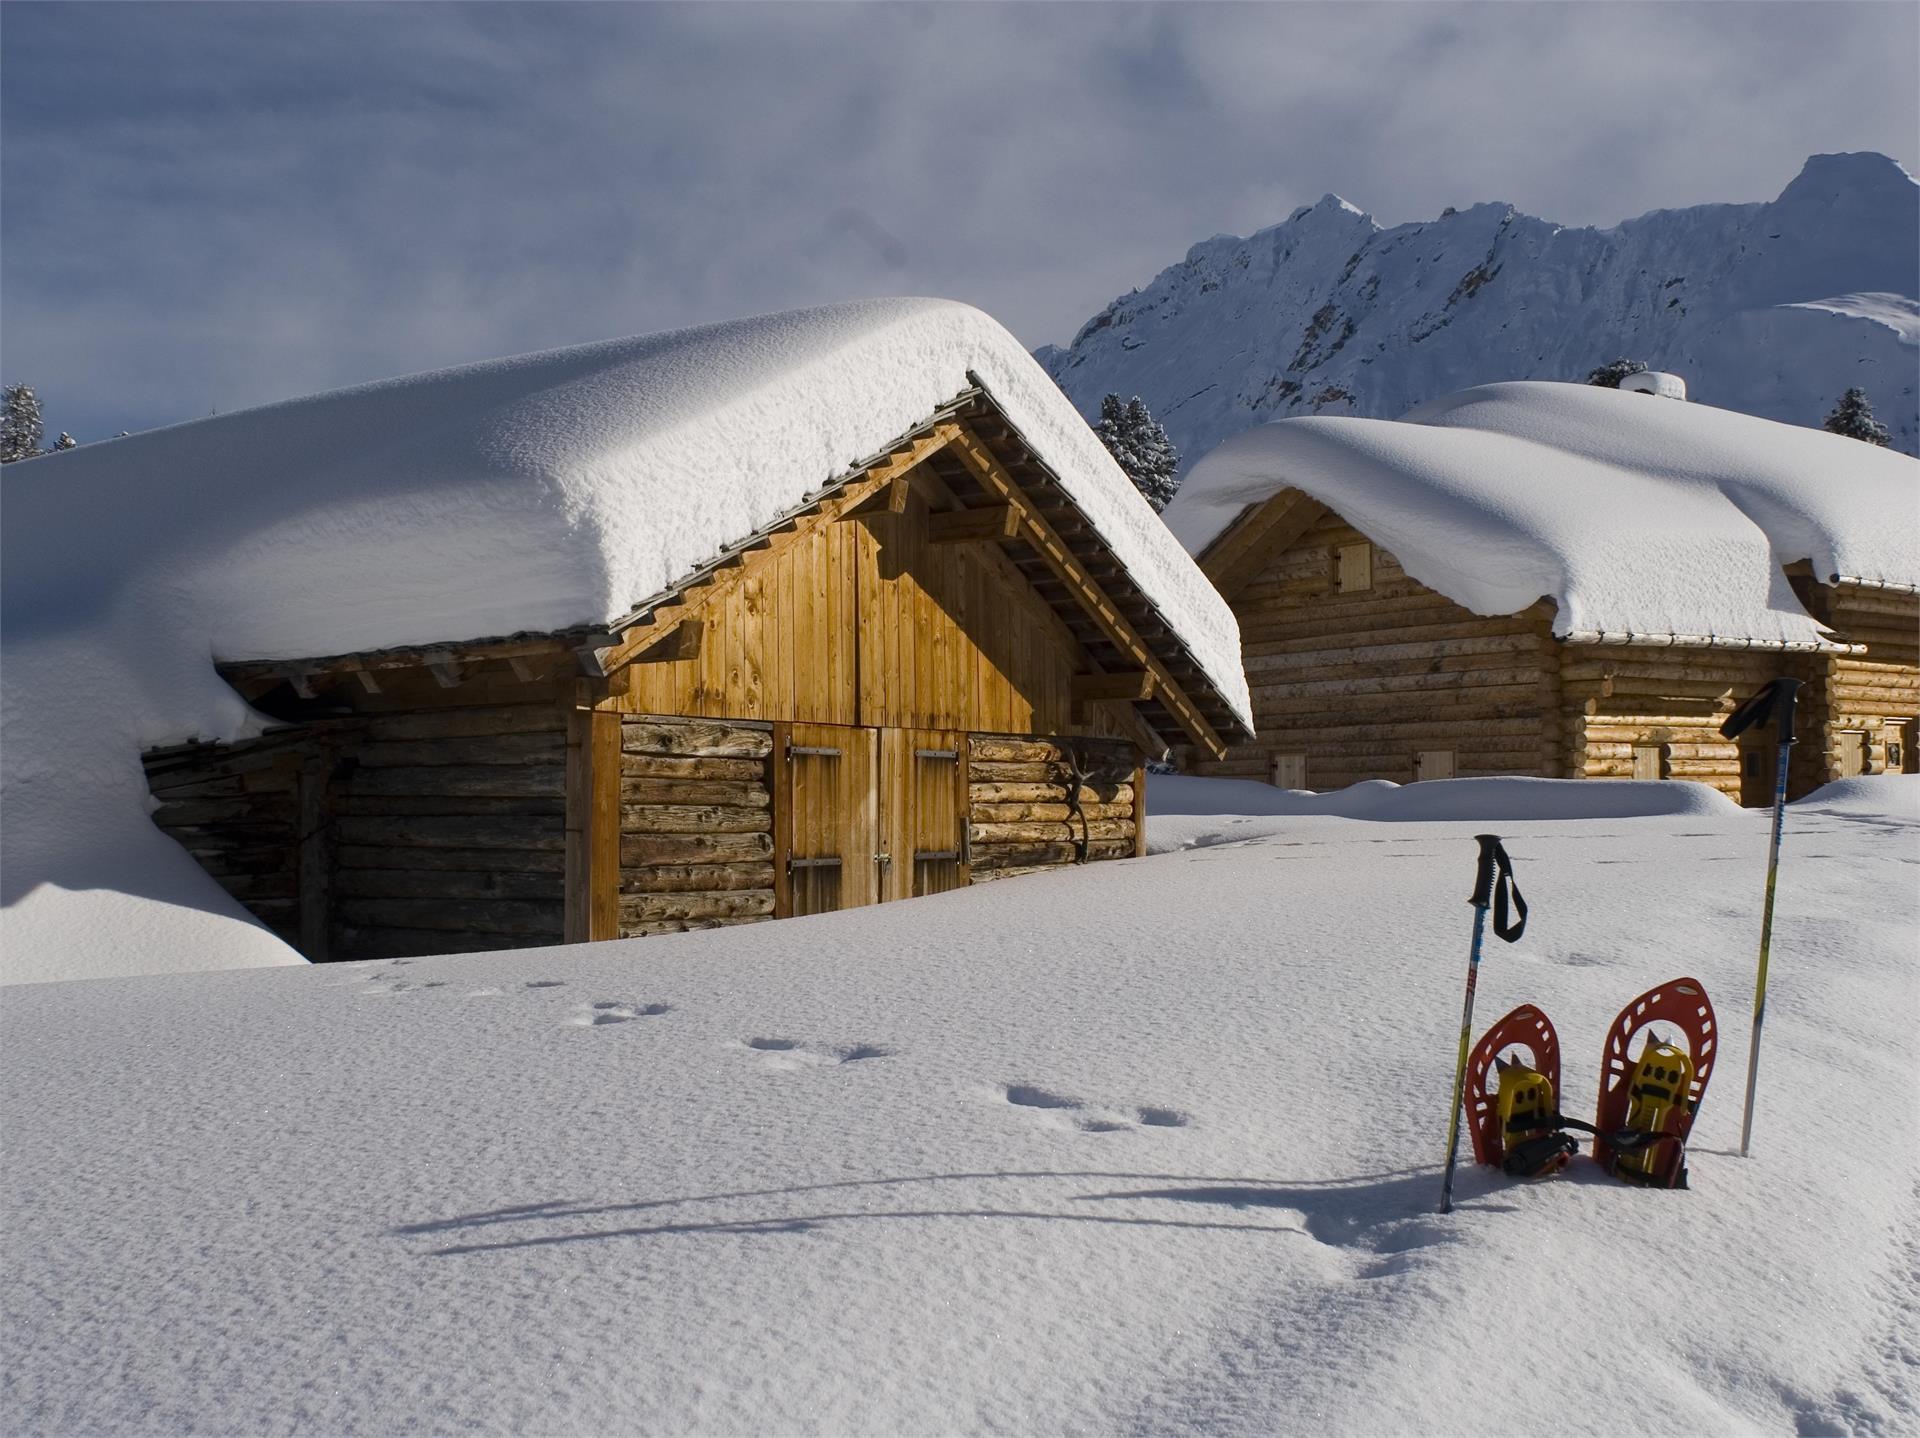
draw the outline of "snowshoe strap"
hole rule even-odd
[[[1675,1135],[1644,1130],[1626,1129],[1603,1131],[1593,1125],[1561,1115],[1555,1115],[1552,1121],[1557,1127],[1573,1129],[1604,1138],[1609,1146],[1619,1151],[1636,1151],[1662,1141],[1677,1139]]]
[[[1523,934],[1527,917],[1527,906],[1514,880],[1512,864],[1497,835],[1477,835],[1480,851],[1475,886],[1469,903],[1482,910],[1492,905],[1494,933],[1504,941],[1513,943]],[[1518,917],[1509,923],[1509,903]]]
[[[1507,1152],[1502,1164],[1503,1171],[1511,1177],[1529,1178],[1557,1170],[1578,1150],[1578,1142],[1565,1133],[1555,1132],[1522,1141]]]

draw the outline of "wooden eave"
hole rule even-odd
[[[1143,676],[1082,685],[1087,694],[1146,692],[1130,706],[1165,744],[1193,742],[1219,756],[1225,752],[1224,734],[1249,732],[1184,643],[1060,483],[977,382],[921,424],[758,529],[718,550],[709,559],[607,625],[307,659],[223,662],[218,671],[250,699],[284,682],[309,699],[318,683],[356,682],[375,692],[383,669],[425,669],[449,687],[480,665],[508,666],[524,679],[534,665],[599,681],[661,649],[714,600],[740,582],[754,558],[777,551],[817,528],[876,504],[899,511],[914,493],[930,508],[930,523],[956,541],[990,545],[1048,604],[1085,651],[1097,677]]]

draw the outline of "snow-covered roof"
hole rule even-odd
[[[151,953],[108,960],[105,972],[218,965],[248,942],[206,941],[244,914],[146,821],[141,749],[193,738],[231,740],[257,732],[261,721],[216,674],[214,660],[298,658],[605,624],[875,455],[976,383],[1018,430],[1232,710],[1244,720],[1250,710],[1233,615],[1049,378],[1000,324],[969,306],[925,298],[859,302],[498,360],[290,401],[82,448],[8,467],[4,489],[4,846],[10,975],[92,926],[99,944],[123,949],[135,895],[172,903],[171,934],[199,934],[174,960]],[[106,891],[83,915],[55,897],[71,887]],[[257,928],[252,961],[288,952]],[[23,916],[67,914],[51,928]]]
[[[1832,641],[1793,596],[1782,566],[1805,559],[1819,579],[1906,586],[1920,580],[1920,461],[1842,436],[1704,406],[1581,384],[1516,382],[1476,387],[1417,407],[1398,421],[1329,417],[1285,419],[1238,434],[1201,459],[1164,518],[1191,553],[1201,553],[1247,508],[1289,487],[1304,491],[1393,553],[1412,577],[1479,614],[1513,613],[1546,596],[1557,605],[1556,633],[1570,637],[1824,647]]]

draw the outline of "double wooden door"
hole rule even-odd
[[[958,732],[793,723],[776,726],[777,788],[775,798],[776,911],[784,917],[812,914],[940,892],[966,885],[966,735]]]

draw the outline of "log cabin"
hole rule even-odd
[[[1398,782],[1484,775],[1698,779],[1748,806],[1771,802],[1777,764],[1771,734],[1751,731],[1735,744],[1717,732],[1736,702],[1780,673],[1804,681],[1789,793],[1797,797],[1834,778],[1917,770],[1915,718],[1920,712],[1920,463],[1868,444],[1687,403],[1677,377],[1664,390],[1633,394],[1580,385],[1496,384],[1438,401],[1398,421],[1314,418],[1274,422],[1232,439],[1201,461],[1165,516],[1237,614],[1259,738],[1235,743],[1224,758],[1193,751],[1186,766],[1196,773],[1261,779],[1289,789],[1330,789],[1373,778]]]
[[[310,960],[361,959],[647,936],[826,912],[1144,852],[1142,763],[1177,743],[1217,757],[1250,732],[1230,613],[1061,395],[1000,327],[965,306],[905,300],[843,307],[478,366],[229,418],[242,472],[323,426],[363,436],[374,452],[313,461],[296,477],[330,508],[342,492],[378,497],[366,514],[299,528],[287,577],[313,613],[215,647],[216,672],[262,721],[253,735],[151,745],[142,758],[154,819],[237,902]],[[508,507],[504,542],[475,537],[472,515],[548,480],[586,514]],[[314,637],[405,634],[410,642],[315,648]],[[374,533],[387,564],[355,564],[353,536]],[[433,510],[395,520],[394,491]],[[206,421],[198,447],[220,453],[219,421]]]

